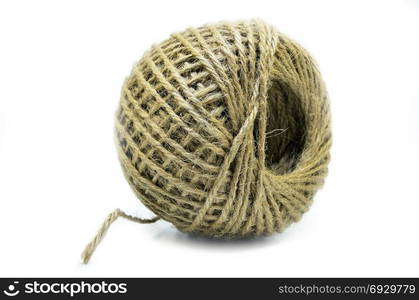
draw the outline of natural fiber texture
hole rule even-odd
[[[103,238],[110,226],[118,217],[122,217],[134,222],[142,224],[146,224],[153,223],[160,219],[157,217],[150,219],[143,219],[128,215],[117,208],[116,210],[109,214],[103,223],[98,233],[95,237],[85,248],[82,254],[82,263],[88,263],[92,255],[96,248]]]
[[[317,67],[304,48],[261,21],[244,22],[209,25],[175,34],[160,44],[152,47],[137,64],[123,86],[120,104],[116,118],[116,134],[120,161],[127,180],[140,200],[159,217],[174,224],[179,230],[213,236],[239,237],[255,235],[265,235],[281,231],[307,211],[315,193],[323,183],[327,170],[331,140],[329,105],[326,90]]]

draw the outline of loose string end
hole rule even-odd
[[[84,250],[81,255],[82,263],[86,265],[89,261],[95,250],[100,243],[104,237],[110,226],[118,217],[123,217],[131,221],[143,224],[148,224],[153,223],[159,220],[159,217],[155,217],[151,219],[143,219],[133,216],[127,214],[119,209],[117,209],[110,213],[107,217],[98,231],[96,235],[92,240],[92,241],[87,244]]]

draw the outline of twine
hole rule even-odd
[[[152,223],[160,218],[173,224],[182,232],[192,232],[217,237],[239,237],[271,234],[282,231],[291,223],[299,220],[308,209],[316,192],[322,185],[327,172],[331,142],[330,115],[327,93],[316,64],[304,48],[261,21],[254,20],[236,23],[220,23],[173,34],[169,39],[151,48],[135,66],[123,86],[119,109],[116,115],[116,138],[119,157],[125,176],[136,195],[157,217],[149,221],[129,216],[119,210],[110,214],[94,239],[86,248],[82,256],[86,263],[112,222],[120,216],[142,223]]]

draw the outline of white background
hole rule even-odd
[[[0,9],[0,276],[330,276],[419,276],[419,173],[419,1],[216,1],[1,1]],[[135,197],[122,175],[113,142],[113,118],[119,99],[121,85],[135,62],[149,46],[184,28],[222,20],[231,21],[259,16],[305,46],[318,61],[331,97],[334,141],[329,176],[324,187],[317,195],[310,211],[281,235],[247,241],[225,242],[192,237],[176,231],[172,225],[162,222],[142,226],[122,219],[115,222],[87,267],[80,264],[80,253],[109,212],[117,207],[142,217],[153,216]]]

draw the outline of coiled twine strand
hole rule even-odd
[[[283,231],[290,223],[297,221],[308,209],[315,193],[322,185],[327,172],[331,142],[330,115],[327,93],[316,64],[305,49],[262,21],[253,20],[236,23],[220,23],[176,33],[160,44],[152,47],[134,67],[130,76],[123,85],[120,105],[116,115],[116,135],[119,157],[125,176],[136,195],[157,217],[148,221],[129,216],[119,210],[110,214],[97,235],[83,253],[83,261],[87,262],[109,226],[119,215],[141,223],[150,223],[160,218],[173,224],[182,232],[194,232],[215,237],[239,237],[270,234]]]

